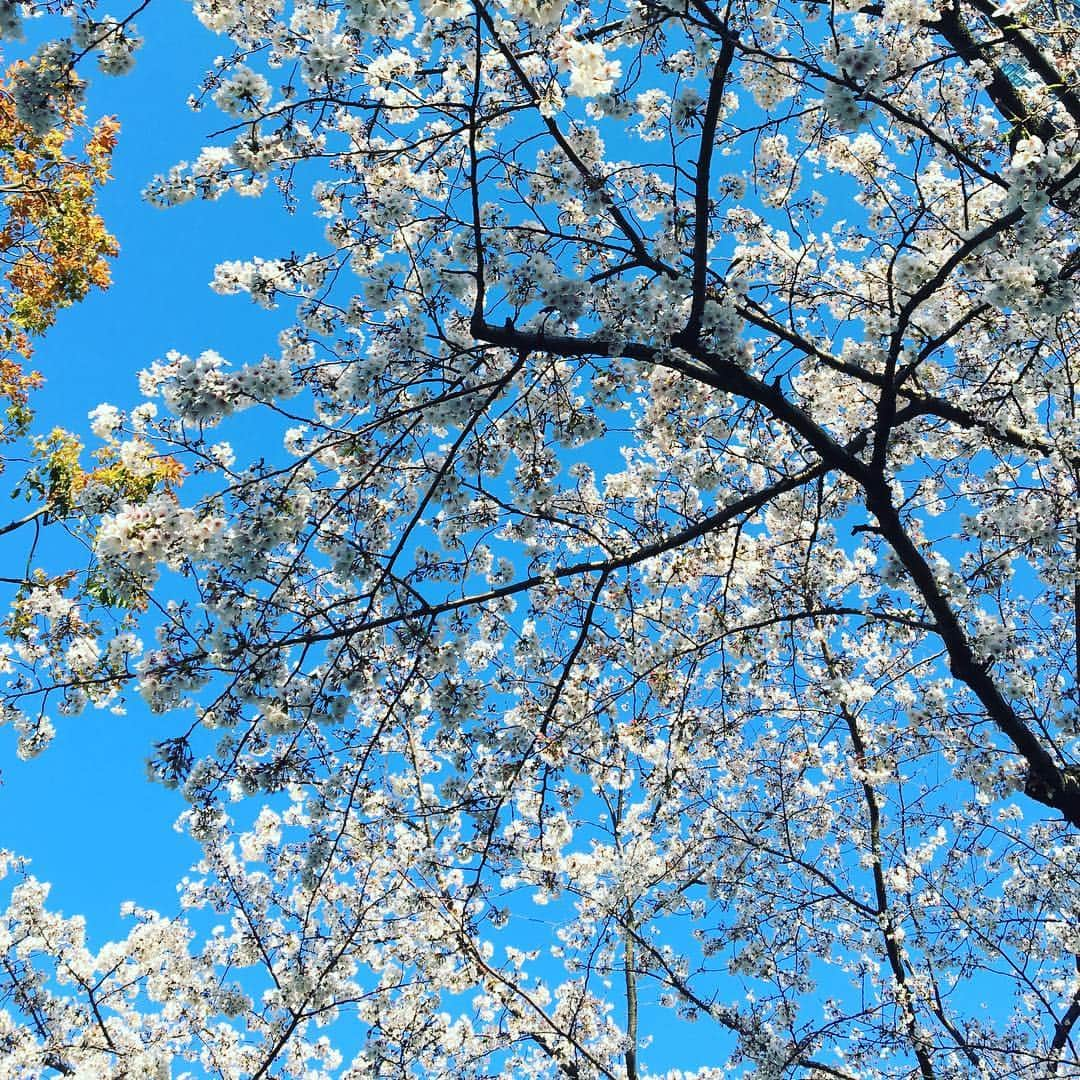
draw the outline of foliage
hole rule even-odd
[[[199,479],[187,497],[72,494],[95,545],[91,576],[25,590],[13,613],[6,711],[29,755],[49,742],[51,708],[117,707],[132,690],[175,726],[150,768],[189,800],[184,826],[204,848],[172,918],[134,908],[129,938],[91,952],[82,920],[49,911],[46,890],[20,863],[2,931],[9,1010],[0,1021],[14,1075],[322,1077],[657,1076],[681,1077],[1077,1077],[1080,779],[1077,370],[1080,171],[1080,29],[1063,5],[984,1],[579,3],[566,0],[354,0],[330,5],[195,0],[196,16],[235,43],[203,91],[233,122],[229,139],[150,185],[159,204],[278,188],[291,209],[312,180],[326,248],[219,265],[214,288],[298,308],[278,355],[235,369],[216,353],[168,355],[140,375],[145,404],[97,411],[94,428],[123,458],[167,454]],[[81,609],[95,596],[146,597],[148,620],[97,621]]]
[[[12,89],[24,65],[16,65],[8,71],[6,82],[0,85],[0,185],[4,210],[0,228],[0,258],[6,270],[0,292],[0,348],[4,353],[0,394],[9,401],[7,438],[24,433],[31,417],[26,407],[27,393],[36,383],[36,376],[25,373],[16,357],[29,358],[32,336],[44,333],[53,323],[59,310],[83,299],[94,288],[106,288],[109,283],[108,258],[116,254],[116,244],[96,210],[96,189],[109,178],[109,166],[119,124],[107,117],[86,132],[83,112],[73,97],[66,97],[59,108],[58,125],[42,133],[35,132],[19,115]]]
[[[0,243],[7,269],[2,313],[9,336],[4,345],[26,354],[29,346],[24,333],[43,333],[54,321],[57,310],[83,299],[93,287],[106,288],[109,282],[108,257],[116,254],[116,245],[95,208],[95,189],[109,178],[109,165],[119,126],[112,117],[99,121],[86,137],[78,159],[72,157],[69,144],[85,120],[81,109],[70,104],[61,113],[61,126],[39,136],[19,121],[11,95],[0,96],[0,171],[3,177],[7,215]]]
[[[141,439],[122,447],[113,440],[95,453],[99,465],[87,472],[81,462],[82,442],[67,430],[56,428],[46,437],[36,439],[32,455],[43,463],[32,469],[24,482],[29,494],[46,506],[56,518],[65,518],[77,512],[87,499],[87,487],[93,489],[92,499],[102,501],[107,505],[118,502],[140,504],[156,491],[179,481],[182,470],[174,459],[154,455],[151,446]]]

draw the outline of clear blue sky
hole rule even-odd
[[[89,66],[88,116],[115,114],[123,126],[114,162],[114,181],[102,193],[99,207],[121,246],[112,289],[60,314],[57,325],[39,346],[33,364],[48,380],[35,399],[39,431],[57,424],[84,433],[87,412],[104,400],[126,409],[140,402],[135,374],[171,349],[193,354],[212,347],[237,364],[276,350],[276,334],[289,312],[276,317],[240,298],[219,297],[207,288],[216,262],[316,247],[320,226],[306,212],[289,219],[273,194],[259,200],[229,197],[217,203],[193,203],[170,210],[156,210],[139,197],[152,174],[196,155],[222,115],[212,107],[196,115],[185,104],[212,58],[227,50],[227,41],[202,29],[183,0],[154,0],[136,22],[146,42],[132,73],[119,79],[102,76]],[[123,718],[91,709],[78,718],[54,717],[58,735],[47,752],[28,763],[15,758],[13,731],[0,729],[0,846],[31,858],[34,875],[53,883],[52,904],[66,913],[85,912],[93,942],[120,933],[119,906],[126,899],[167,912],[175,908],[175,884],[197,852],[193,845],[167,828],[186,805],[178,793],[147,782],[144,765],[153,741],[172,732],[176,719],[152,717],[135,702]],[[66,28],[61,20],[41,20],[43,36],[61,36]],[[19,513],[21,504],[10,504],[3,521]]]

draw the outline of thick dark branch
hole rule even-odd
[[[1013,426],[1003,427],[991,419],[978,416],[972,411],[937,396],[910,389],[903,384],[897,388],[898,397],[908,404],[894,417],[897,421],[919,415],[933,416],[947,421],[965,430],[978,429],[992,440],[1048,458],[1060,449],[1036,434]],[[884,374],[838,357],[819,347],[802,335],[772,318],[751,302],[737,308],[740,315],[754,325],[774,335],[833,370],[850,376],[878,389],[884,387],[886,381]],[[949,340],[943,333],[920,351],[920,360]],[[1065,453],[1066,461],[1080,464],[1080,453],[1071,456]]]
[[[713,69],[708,99],[705,107],[695,181],[695,223],[693,253],[691,310],[686,329],[687,336],[693,341],[699,336],[706,295],[710,225],[710,205],[711,167],[719,116],[725,94],[729,70],[734,57],[734,40],[730,37],[725,39]]]
[[[1051,1047],[1054,1058],[1049,1067],[1049,1073],[1056,1075],[1062,1052],[1070,1042],[1072,1030],[1080,1018],[1080,989],[1076,989],[1068,1009],[1056,1025]],[[1075,959],[1076,970],[1080,975],[1080,956]]]
[[[867,509],[877,517],[881,535],[893,548],[931,612],[949,657],[952,674],[972,690],[990,717],[1029,764],[1027,795],[1060,811],[1069,822],[1080,829],[1080,784],[1059,767],[1000,691],[986,667],[976,657],[957,613],[939,586],[930,567],[908,533],[892,501],[888,483],[882,474],[865,466],[851,444],[842,446],[807,414],[784,395],[778,386],[764,383],[730,361],[700,348],[685,352],[686,361],[676,352],[634,343],[615,344],[607,340],[561,336],[548,337],[539,331],[523,332],[509,323],[498,329],[474,317],[471,332],[482,341],[526,351],[542,351],[566,356],[619,355],[669,367],[714,388],[758,403],[779,420],[802,436],[820,457],[825,471],[844,472],[864,489]],[[965,253],[997,233],[1010,214],[978,233],[948,260],[950,267],[959,263]],[[886,427],[889,432],[901,418],[894,404],[888,410]],[[909,314],[924,298],[919,291],[904,308]],[[875,443],[883,436],[880,412],[874,431]]]
[[[479,181],[479,162],[477,148],[477,118],[481,90],[480,86],[482,67],[481,34],[481,21],[477,10],[474,31],[475,35],[474,74],[472,93],[469,105],[469,126],[468,131],[470,188],[474,255],[476,268],[475,281],[476,294],[474,304],[474,314],[481,318],[484,310],[486,291],[485,256],[482,229]]]
[[[1080,97],[1034,41],[1017,26],[1015,15],[995,15],[996,5],[983,0],[970,0],[974,7],[990,21],[1002,34],[1006,41],[1022,55],[1030,68],[1059,100],[1074,121],[1080,126]]]
[[[957,7],[943,7],[934,27],[967,63],[980,61],[986,64],[992,74],[986,90],[988,96],[1004,119],[1014,126],[1013,142],[1019,137],[1021,129],[1025,128],[1048,143],[1057,133],[1048,117],[1029,127],[1030,118],[1019,92],[995,61],[990,51],[973,38],[964,19]]]
[[[760,404],[779,420],[800,434],[828,466],[860,480],[869,477],[865,465],[798,406],[789,400],[778,387],[758,379],[740,367],[732,360],[714,353],[698,345],[683,349],[684,360],[678,349],[664,350],[655,346],[629,342],[615,342],[608,339],[545,334],[542,330],[524,332],[509,322],[500,328],[475,317],[470,328],[475,338],[490,344],[528,352],[542,352],[571,357],[618,355],[675,370],[711,387]]]
[[[981,702],[988,715],[1026,761],[1029,769],[1026,793],[1037,801],[1059,810],[1072,825],[1080,828],[1080,785],[1056,765],[1052,757],[1002,694],[988,670],[988,665],[978,658],[957,615],[926,560],[909,535],[893,503],[887,482],[875,481],[866,488],[866,506],[877,518],[879,532],[890,545],[907,571],[935,620],[948,655],[953,676],[967,685]]]

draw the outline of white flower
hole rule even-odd
[[[323,32],[315,37],[304,56],[303,63],[305,78],[309,84],[318,84],[339,79],[349,72],[353,65],[353,54],[348,39],[342,34]]]
[[[269,83],[264,76],[246,67],[239,67],[233,74],[214,94],[214,102],[227,114],[239,117],[257,116],[263,112],[273,93]]]
[[[104,402],[91,410],[87,417],[91,422],[91,430],[96,437],[106,440],[111,438],[122,423],[122,414],[117,408]]]
[[[130,416],[132,428],[137,432],[144,432],[146,428],[157,414],[157,405],[153,402],[145,402],[132,409]]]
[[[582,42],[560,35],[553,46],[552,53],[560,70],[570,72],[569,95],[580,97],[591,97],[608,93],[613,89],[614,81],[621,76],[621,62],[606,60],[603,46],[595,42]]]

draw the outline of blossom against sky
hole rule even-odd
[[[52,772],[19,766],[18,809],[63,792],[8,842],[58,885],[51,906],[88,914],[98,941],[121,898],[171,909],[162,887],[187,860],[156,833],[188,798],[187,833],[203,850],[155,956],[134,936],[100,958],[81,949],[81,916],[60,933],[35,880],[12,890],[8,998],[30,1013],[56,982],[55,1023],[23,1028],[16,1072],[69,1059],[89,1075],[161,1075],[181,1060],[227,1076],[305,1075],[387,1076],[637,1076],[664,1063],[658,1035],[676,1040],[699,1076],[879,1076],[1049,1075],[1074,1047],[1077,772],[1074,663],[1076,235],[1080,99],[1041,53],[1042,134],[1015,130],[1016,90],[981,81],[1003,28],[991,10],[974,46],[949,11],[693,1],[683,12],[665,6],[365,1],[196,6],[209,28],[228,23],[234,48],[205,89],[226,132],[213,150],[179,105],[203,61],[199,31],[139,28],[174,51],[160,68],[148,52],[114,106],[133,130],[111,225],[130,259],[113,293],[51,341],[44,419],[82,427],[133,459],[184,463],[180,496],[73,485],[85,550],[68,578],[26,583],[18,601],[7,715],[34,754],[56,733]],[[118,1049],[94,999],[102,984],[124,1032]],[[35,560],[71,568],[52,527]],[[180,204],[165,218],[135,200],[150,173],[153,202]],[[140,764],[150,744],[164,792],[146,788]],[[274,190],[295,186],[300,215],[283,214]],[[285,310],[298,294],[297,324],[275,340]]]
[[[111,182],[102,189],[98,207],[121,245],[110,289],[59,313],[57,324],[37,346],[33,364],[46,378],[34,400],[40,432],[60,425],[84,435],[93,448],[88,414],[104,401],[128,408],[140,402],[137,373],[175,348],[195,355],[212,347],[242,365],[275,350],[277,330],[286,320],[210,289],[216,263],[282,246],[293,231],[298,246],[311,245],[319,227],[308,214],[285,215],[277,199],[228,199],[228,205],[197,202],[162,212],[141,196],[153,175],[198,152],[222,117],[214,108],[192,113],[186,101],[223,45],[221,39],[200,26],[183,0],[156,0],[139,15],[137,25],[145,41],[131,73],[110,79],[89,67],[88,118],[114,114],[121,124]],[[119,931],[119,904],[131,899],[167,910],[175,905],[175,882],[194,856],[194,846],[167,826],[187,805],[179,795],[147,780],[145,761],[161,724],[135,701],[123,717],[92,709],[64,726],[47,753],[27,762],[16,758],[12,729],[0,729],[0,845],[31,858],[33,872],[52,884],[52,902],[65,911],[85,910],[94,940]],[[25,539],[17,535],[2,549],[5,560],[23,557]],[[57,33],[58,23],[28,24],[28,38]],[[47,529],[37,553],[47,564],[51,548]],[[20,515],[24,503],[11,502],[4,520]]]

